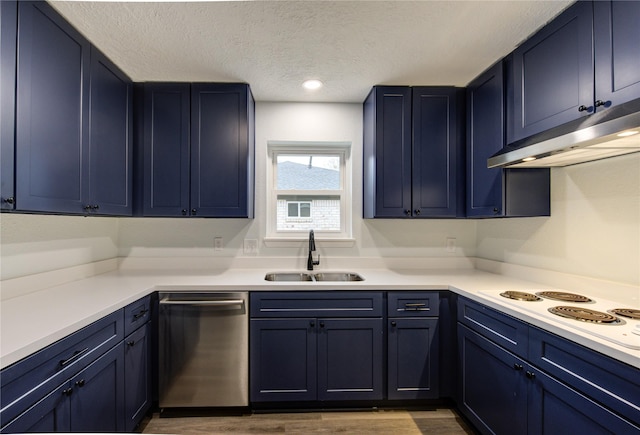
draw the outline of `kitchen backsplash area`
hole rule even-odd
[[[282,257],[304,257],[307,245],[301,242],[299,247],[270,247],[262,243],[265,234],[266,152],[268,141],[347,141],[352,143],[353,185],[352,198],[354,243],[349,246],[323,246],[322,237],[316,237],[321,256],[382,258],[421,257],[476,257],[636,285],[640,284],[640,155],[636,154],[559,169],[552,169],[552,192],[551,217],[502,219],[362,220],[362,104],[306,103],[274,103],[258,102],[256,106],[256,219],[222,219],[116,218],[34,215],[3,213],[0,219],[2,280],[118,257],[243,257],[244,239],[258,239],[258,254],[246,255],[259,258]],[[214,237],[223,237],[223,250],[214,250]],[[446,238],[455,238],[455,251],[451,252],[446,249]]]
[[[640,153],[551,170],[551,218],[539,218],[478,220],[476,251],[477,257],[549,270],[627,283],[638,286],[640,282]]]

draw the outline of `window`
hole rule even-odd
[[[324,235],[326,239],[347,239],[351,237],[350,177],[349,144],[341,143],[269,143],[268,150],[269,155],[268,218],[267,238],[296,239],[307,236],[312,228],[317,235]]]
[[[287,211],[288,209],[287,216],[289,218],[311,218],[311,202],[289,201],[287,204]]]

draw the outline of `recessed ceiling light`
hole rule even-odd
[[[311,79],[304,82],[303,81],[303,86],[305,89],[312,90],[316,90],[322,87],[323,83],[319,80],[315,79]]]
[[[524,162],[528,162],[536,160],[536,157],[530,156],[532,157],[523,158],[522,161]]]
[[[632,130],[628,131],[627,131],[617,134],[618,137],[626,137],[634,135],[640,133],[640,131]]]

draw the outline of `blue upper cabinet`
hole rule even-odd
[[[502,168],[487,168],[487,159],[494,154],[502,149],[504,145],[505,124],[504,107],[504,85],[503,63],[499,62],[472,81],[467,88],[467,205],[466,212],[468,217],[478,217],[501,216],[503,211],[503,201],[502,197],[503,185]]]
[[[594,6],[595,73],[596,105],[604,103],[604,107],[617,105],[640,97],[640,1],[595,1]]]
[[[467,200],[466,213],[468,217],[501,217],[546,216],[550,215],[550,169],[507,169],[487,167],[487,159],[504,146],[505,130],[504,65],[509,63],[498,62],[471,82],[467,88]]]
[[[88,153],[84,151],[88,141],[88,118],[84,112],[89,106],[89,84],[90,44],[45,2],[19,2],[16,133],[16,208],[20,210],[69,213],[83,213],[85,204],[83,200],[88,195]]]
[[[143,197],[143,215],[148,216],[184,216],[253,218],[254,148],[254,103],[248,84],[217,84],[151,83],[144,86],[144,108]]]
[[[0,102],[2,109],[0,113],[0,209],[6,209],[10,210],[14,208],[15,200],[14,171],[15,135],[15,95],[16,73],[16,49],[17,27],[17,1],[1,1],[0,6]]]
[[[512,125],[507,139],[510,143],[640,97],[640,25],[640,3],[636,1],[578,1],[514,51],[513,56],[513,94]]]
[[[378,86],[373,88],[364,103],[364,164],[363,168],[364,218],[384,218],[405,217],[411,214],[411,167],[412,163],[411,148],[412,143],[411,130],[411,88],[402,86]]]
[[[510,143],[579,118],[594,111],[593,28],[593,11],[591,2],[579,1],[570,7],[563,13],[516,49],[513,54],[514,81],[513,128],[513,136],[507,138]]]
[[[91,51],[90,99],[90,187],[88,204],[94,212],[111,215],[132,215],[132,209],[132,121],[132,81],[97,49],[92,46]]]
[[[26,211],[79,214],[131,215],[131,115],[131,81],[45,2],[20,2],[18,10],[15,170],[16,188],[15,202],[17,211]]]
[[[412,98],[413,139],[412,152],[412,217],[451,217],[464,216],[464,139],[463,135],[464,109],[464,91],[458,88],[446,87],[414,87]]]
[[[144,123],[143,179],[136,182],[143,184],[143,216],[189,216],[189,167],[190,85],[185,83],[154,83],[144,85]]]
[[[249,86],[244,84],[192,84],[191,92],[191,215],[201,216],[235,218],[253,217],[253,179],[254,141],[253,124],[254,102]]]
[[[464,196],[463,171],[459,165],[464,162],[459,124],[463,118],[459,113],[464,104],[460,90],[450,87],[429,87],[375,86],[364,103],[364,169],[364,218],[443,217],[454,217],[464,214],[461,200]]]

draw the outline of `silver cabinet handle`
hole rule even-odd
[[[181,305],[204,306],[215,306],[220,307],[231,306],[244,305],[244,300],[213,300],[209,301],[203,300],[176,300],[164,299],[160,301],[160,305]]]
[[[417,311],[420,310],[429,310],[429,308],[427,308],[425,303],[405,303],[405,310]]]
[[[84,348],[84,349],[76,351],[69,357],[63,360],[60,360],[59,363],[60,367],[64,367],[79,358],[89,350],[89,348],[88,347]]]

